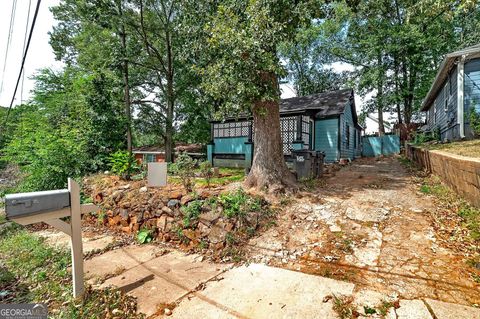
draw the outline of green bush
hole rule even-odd
[[[416,145],[420,145],[431,141],[436,141],[440,140],[440,133],[439,129],[434,130],[436,131],[430,132],[424,132],[416,133],[414,137],[413,143]]]
[[[140,244],[143,244],[151,242],[153,239],[153,231],[146,229],[141,229],[137,234],[137,239]]]
[[[220,195],[219,199],[219,203],[223,206],[224,211],[224,215],[228,218],[239,217],[244,217],[247,213],[251,212],[260,211],[262,207],[262,198],[252,197],[245,193],[242,189],[238,189],[237,191]]]
[[[207,184],[208,188],[210,188],[211,178],[212,180],[213,175],[212,164],[209,162],[211,161],[205,161],[201,163],[200,164],[200,172],[202,176],[205,180]]]
[[[130,153],[126,151],[118,151],[112,154],[111,153],[109,160],[112,172],[117,175],[121,176],[123,178],[129,179],[134,174],[139,172],[140,168],[134,156]]]
[[[185,153],[183,151],[175,160],[175,165],[172,165],[171,168],[172,172],[180,178],[182,184],[189,193],[193,190],[194,184],[193,180],[195,172],[194,171],[197,162]]]
[[[475,108],[471,108],[469,116],[470,123],[470,127],[476,136],[480,136],[480,113],[475,110]]]
[[[199,200],[194,200],[187,205],[182,207],[181,209],[184,215],[184,225],[185,227],[189,227],[191,226],[193,221],[197,220],[202,211],[203,201]]]

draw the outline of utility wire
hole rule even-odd
[[[6,116],[4,123],[4,124],[1,128],[5,129],[6,125],[8,121],[9,115],[12,108],[16,93],[17,93],[18,88],[21,77],[23,71],[26,58],[29,48],[33,32],[38,14],[41,1],[42,0],[37,0],[36,8],[35,11],[27,43],[25,50],[23,54],[22,62],[19,74],[17,79],[15,88]]]
[[[29,21],[30,17],[31,5],[31,0],[29,0],[27,17],[26,21],[26,25],[25,29],[23,46],[22,50],[22,54],[26,53],[25,52],[25,49],[28,31]],[[25,74],[25,70],[23,70],[22,75],[20,94],[20,99],[22,105],[23,102],[23,98],[24,84]]]
[[[8,34],[7,44],[4,58],[4,62],[2,76],[0,88],[0,94],[3,90],[4,84],[4,78],[5,74],[8,55],[9,51],[9,47],[10,47],[13,30],[15,20],[17,0],[14,0],[12,4],[9,29]]]

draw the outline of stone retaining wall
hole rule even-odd
[[[466,157],[436,150],[426,150],[410,145],[406,145],[406,154],[408,158],[428,171],[440,177],[444,183],[445,183],[476,207],[480,207],[480,159]]]

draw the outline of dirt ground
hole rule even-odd
[[[248,253],[251,260],[287,269],[349,281],[356,284],[356,289],[372,289],[396,298],[411,299],[429,298],[467,305],[480,305],[480,285],[473,280],[472,275],[480,271],[468,265],[464,255],[449,248],[436,236],[431,213],[438,209],[431,198],[420,193],[412,177],[396,158],[361,159],[342,169],[313,191],[299,194],[296,199],[283,203],[286,213],[279,218],[277,226],[250,241]]]

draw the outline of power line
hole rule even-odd
[[[26,42],[27,38],[30,15],[31,7],[31,0],[29,0],[27,17],[26,22],[26,24],[24,36],[24,41],[22,50],[22,54],[24,54],[25,50]],[[22,104],[23,102],[23,96],[24,84],[25,74],[25,70],[23,70],[22,75],[20,94],[20,100]]]
[[[14,0],[12,4],[9,29],[8,34],[7,44],[4,58],[4,62],[2,76],[0,88],[0,92],[4,91],[3,90],[4,83],[4,79],[6,68],[7,61],[9,49],[11,42],[14,24],[15,21],[16,9],[17,0]]]
[[[25,50],[23,54],[22,62],[20,70],[16,83],[15,89],[10,103],[4,123],[3,128],[5,128],[8,121],[9,116],[18,88],[21,77],[23,71],[26,58],[29,48],[33,32],[38,14],[41,1],[42,0],[37,0],[36,8],[35,11],[30,31],[27,43]]]

